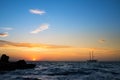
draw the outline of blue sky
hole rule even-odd
[[[8,27],[13,28],[13,30],[5,31],[1,31],[4,32],[9,32],[9,36],[7,37],[2,38],[0,39],[6,40],[22,42],[35,42],[42,43],[59,44],[63,44],[77,46],[81,45],[82,46],[87,45],[89,46],[95,43],[95,47],[97,42],[100,39],[105,39],[108,41],[112,40],[112,44],[115,41],[119,42],[120,38],[120,14],[120,1],[118,0],[22,0],[24,1],[18,0],[0,0],[0,27]],[[37,34],[30,34],[31,31],[36,29],[40,24],[48,24],[50,25],[48,29]],[[46,12],[42,15],[34,14],[30,13],[30,9],[37,9],[45,11]],[[81,44],[83,43],[89,43],[87,44]]]
[[[93,50],[95,54],[95,58],[101,60],[120,60],[120,0],[0,0],[0,53],[6,53],[6,54],[11,56],[13,60],[19,59],[34,60],[67,60],[85,60],[89,59],[89,51]]]

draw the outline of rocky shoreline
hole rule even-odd
[[[19,69],[30,69],[35,67],[37,65],[33,64],[27,64],[25,60],[19,60],[15,62],[9,62],[9,56],[8,56],[5,54],[3,54],[0,59],[0,71],[9,71]]]

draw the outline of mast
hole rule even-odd
[[[94,59],[93,50],[91,54],[92,56],[92,61]]]
[[[94,59],[94,51],[92,50],[90,51],[89,52],[90,60],[89,58],[88,62],[96,62],[98,61]]]
[[[93,55],[94,51],[89,51],[90,60],[94,60],[94,53]]]
[[[91,51],[89,51],[90,60],[92,60],[92,58]]]

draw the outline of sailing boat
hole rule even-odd
[[[97,62],[96,58],[95,60],[94,58],[93,51],[91,51],[89,52],[90,58],[90,59],[86,61],[89,62]]]

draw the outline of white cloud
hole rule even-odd
[[[7,37],[8,35],[8,33],[6,32],[4,33],[0,33],[0,37]]]
[[[0,28],[0,29],[5,30],[9,31],[7,30],[13,30],[13,28],[7,27],[4,27]]]
[[[49,24],[43,24],[41,25],[36,29],[29,33],[36,34],[49,28]]]
[[[45,11],[37,9],[30,9],[29,11],[33,14],[37,14],[41,15],[47,12],[45,12]]]

